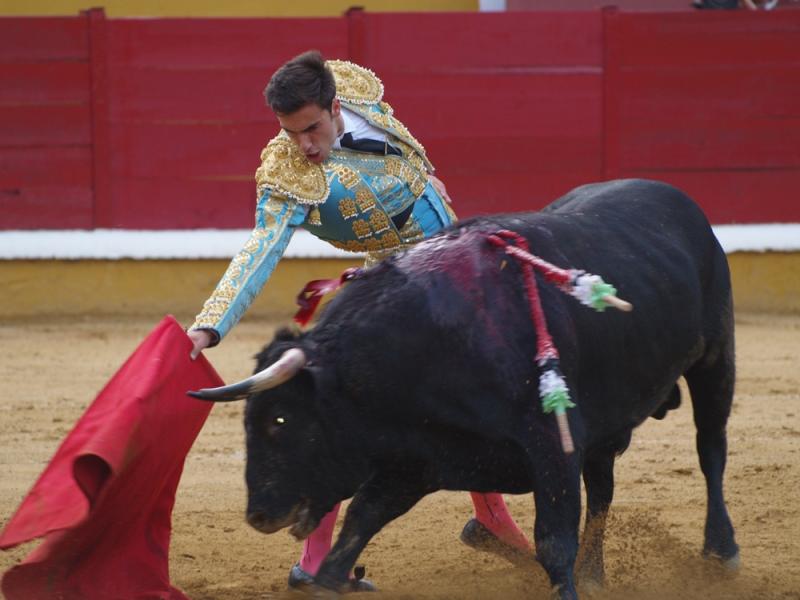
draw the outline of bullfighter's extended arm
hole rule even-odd
[[[256,211],[256,224],[249,238],[241,250],[232,260],[225,273],[189,330],[201,329],[210,330],[214,335],[212,346],[219,342],[238,322],[271,275],[282,256],[294,231],[305,219],[309,207],[266,189],[259,198]]]

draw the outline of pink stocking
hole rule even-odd
[[[308,536],[304,542],[302,555],[300,561],[300,568],[315,577],[323,560],[330,550],[332,541],[334,527],[340,507],[338,503],[320,522],[317,528]]]
[[[531,546],[526,537],[511,516],[501,494],[495,493],[484,493],[470,492],[475,512],[475,518],[501,540],[510,545],[525,551],[529,551]]]

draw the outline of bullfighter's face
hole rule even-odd
[[[307,104],[296,111],[288,114],[275,113],[282,128],[310,162],[317,164],[324,162],[329,156],[336,139],[342,134],[344,127],[339,99],[334,99],[329,110],[312,103]]]

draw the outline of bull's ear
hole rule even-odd
[[[278,361],[248,378],[239,382],[226,386],[202,389],[196,392],[192,391],[186,392],[190,396],[204,400],[219,401],[230,401],[242,398],[255,393],[276,387],[294,377],[303,367],[307,361],[304,351],[300,348],[291,348],[286,350]]]

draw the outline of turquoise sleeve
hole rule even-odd
[[[259,200],[256,212],[256,225],[242,249],[232,260],[226,271],[190,329],[210,329],[216,336],[217,344],[236,325],[270,277],[277,264],[282,257],[295,230],[305,219],[308,207],[293,200],[277,196],[266,190]]]

